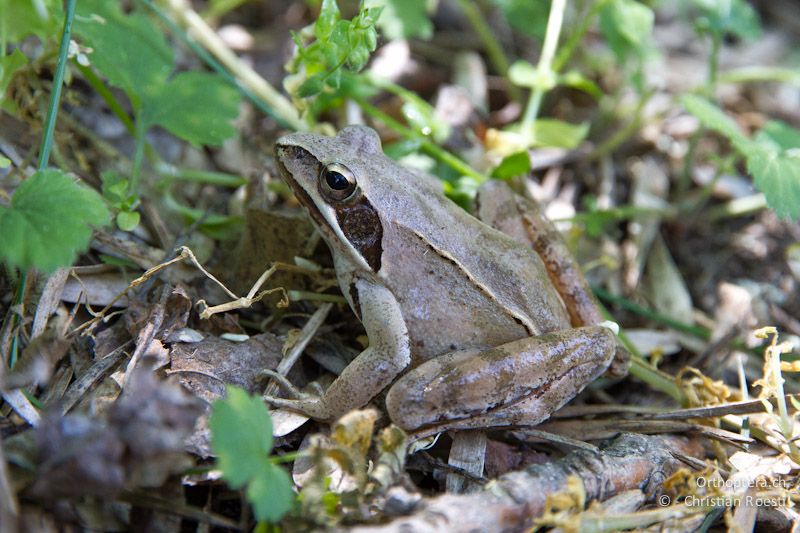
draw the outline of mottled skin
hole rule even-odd
[[[409,431],[424,427],[475,428],[539,423],[574,396],[607,368],[615,352],[615,335],[601,326],[574,327],[569,315],[576,315],[574,300],[587,301],[582,286],[567,281],[568,298],[559,295],[540,256],[529,247],[473,217],[442,195],[434,179],[402,167],[383,154],[377,133],[367,127],[350,126],[333,138],[304,133],[285,136],[276,143],[276,155],[284,178],[307,210],[332,251],[340,288],[366,329],[370,344],[332,384],[321,398],[284,399],[268,398],[272,404],[295,409],[317,419],[331,420],[368,402],[391,384],[385,403],[393,421]],[[331,198],[323,170],[343,166],[358,186],[346,199]]]

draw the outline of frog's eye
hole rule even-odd
[[[347,199],[353,194],[357,187],[355,176],[348,168],[343,165],[336,163],[332,163],[325,166],[322,171],[319,178],[318,186],[321,193],[326,199],[339,201]]]

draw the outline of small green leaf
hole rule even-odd
[[[602,89],[593,81],[584,76],[583,74],[577,71],[571,71],[559,76],[558,84],[569,87],[585,92],[597,100],[599,100],[603,95]]]
[[[260,398],[248,395],[244,390],[228,385],[226,399],[214,402],[209,423],[212,433],[212,447],[217,458],[219,468],[223,471],[223,476],[232,488],[240,488],[254,476],[253,466],[261,464],[267,457],[273,447],[272,424],[266,407]]]
[[[428,0],[371,0],[366,3],[368,7],[382,7],[383,11],[377,21],[378,25],[387,39],[392,40],[414,38],[429,39],[433,33],[433,25],[428,15]]]
[[[775,211],[778,216],[795,220],[800,218],[800,147],[787,150],[778,150],[761,147],[750,151],[747,156],[747,169],[753,176],[756,187],[765,195],[768,205]]]
[[[655,17],[651,8],[646,5],[635,0],[612,0],[605,3],[600,12],[600,29],[614,54],[621,60],[630,55],[639,55],[646,49],[652,32]]]
[[[697,117],[704,126],[717,132],[728,138],[742,150],[745,150],[750,141],[744,134],[733,119],[727,115],[719,108],[704,98],[695,95],[687,94],[681,98],[681,102],[688,112]]]
[[[518,31],[524,34],[540,39],[544,38],[550,7],[550,2],[526,0],[492,0],[491,4],[494,4],[500,8],[509,24]]]
[[[51,169],[37,172],[18,187],[13,195],[10,207],[0,207],[0,233],[3,237],[0,256],[9,265],[23,269],[34,267],[46,272],[71,264],[78,252],[86,248],[91,237],[92,226],[99,227],[108,223],[110,216],[99,194],[85,185],[80,184],[59,170]]]
[[[123,89],[135,105],[141,96],[159,90],[173,69],[173,55],[162,34],[147,16],[141,13],[125,15],[120,11],[118,2],[110,2],[103,0],[82,0],[78,4],[78,17],[76,21],[76,32],[84,38],[93,50],[89,57],[93,65],[114,85]]]
[[[30,35],[36,35],[45,40],[50,39],[59,34],[59,30],[63,23],[63,6],[61,0],[29,0],[25,1],[19,0],[0,0],[0,40],[4,43],[18,43],[24,38]]]
[[[692,0],[699,9],[703,16],[696,19],[697,24],[701,31],[709,31],[721,36],[731,34],[744,39],[753,40],[761,36],[761,24],[758,14],[752,6],[744,0]]]
[[[246,491],[248,501],[252,504],[256,519],[261,521],[278,522],[292,507],[294,500],[293,484],[285,470],[270,463],[263,463],[260,471],[254,476]]]
[[[533,125],[533,133],[534,145],[539,146],[557,147],[569,149],[575,148],[585,139],[589,129],[589,123],[573,124],[555,119],[537,119]]]
[[[231,124],[238,114],[240,99],[238,91],[229,85],[218,75],[209,73],[192,71],[179,73],[142,102],[142,119],[148,125],[154,124],[161,125],[172,133],[196,146],[203,144],[218,145],[235,134],[236,130]]]
[[[800,130],[796,129],[781,121],[769,121],[756,136],[756,141],[760,143],[770,143],[779,149],[785,150],[800,149]]]
[[[0,168],[8,168],[11,164],[11,160],[1,155],[0,156]]]
[[[294,499],[291,481],[285,471],[270,462],[268,456],[273,446],[272,423],[263,401],[258,396],[250,396],[244,390],[231,386],[227,386],[227,398],[214,402],[209,423],[212,435],[211,444],[217,459],[217,467],[222,471],[224,480],[234,489],[247,485],[246,493],[258,520],[276,522],[290,509]]]
[[[491,173],[491,177],[505,180],[514,177],[528,173],[531,168],[530,156],[527,151],[521,151],[505,157],[502,161]]]
[[[325,75],[321,73],[322,74],[317,74],[305,80],[297,90],[297,96],[301,98],[305,98],[313,96],[320,93],[323,90]]]
[[[0,109],[4,109],[13,112],[13,102],[10,100],[7,101],[5,95],[15,73],[27,63],[27,57],[16,47],[13,52],[0,58]]]
[[[120,211],[116,217],[116,223],[120,230],[125,231],[131,231],[137,227],[140,221],[140,214],[135,211]]]
[[[320,11],[320,13],[315,23],[314,30],[315,37],[319,40],[327,40],[334,28],[336,24],[341,18],[339,9],[335,0],[323,0]]]

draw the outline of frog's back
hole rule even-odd
[[[381,275],[400,303],[408,326],[416,362],[457,349],[492,347],[528,336],[569,327],[569,320],[560,298],[550,283],[543,263],[535,252],[476,219],[440,195],[432,200],[412,203],[427,211],[384,226],[384,237],[399,245],[384,249],[384,266]]]

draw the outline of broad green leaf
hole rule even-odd
[[[760,143],[772,143],[779,149],[785,150],[800,149],[800,130],[796,129],[781,121],[768,121],[764,127],[756,136],[756,141]]]
[[[15,191],[9,207],[0,207],[0,233],[2,240],[0,246],[0,256],[10,266],[25,269],[33,267],[46,272],[71,264],[78,252],[86,248],[91,237],[92,226],[99,227],[108,223],[110,216],[99,194],[85,185],[80,184],[59,170],[50,169],[38,172],[23,182]]]
[[[273,445],[272,422],[264,402],[258,396],[251,396],[240,388],[230,386],[226,388],[227,395],[225,399],[214,402],[209,423],[212,434],[211,444],[224,478],[232,488],[240,488],[253,478],[270,453]]]
[[[383,11],[377,21],[378,25],[387,39],[391,40],[412,38],[416,37],[429,40],[433,33],[433,25],[428,15],[428,0],[368,0],[367,7],[382,7]]]
[[[768,204],[779,216],[796,219],[800,216],[800,131],[781,121],[770,121],[755,137],[755,147],[747,155],[747,169],[753,176],[756,187],[765,194]]]
[[[141,119],[148,125],[160,125],[175,135],[197,146],[202,144],[217,145],[234,135],[236,131],[231,122],[237,118],[240,99],[238,91],[226,83],[219,75],[193,71],[180,73],[165,83],[155,92],[142,101]]]
[[[530,156],[527,151],[522,151],[510,155],[504,158],[500,164],[492,171],[491,176],[500,179],[507,179],[528,173],[531,168]]]
[[[246,495],[253,508],[256,519],[262,521],[277,522],[291,509],[294,501],[293,485],[286,471],[279,467],[269,463],[264,463],[247,488]]]
[[[589,123],[573,124],[554,119],[537,119],[533,125],[533,138],[536,146],[560,147],[561,148],[571,149],[576,147],[585,139],[589,129]]]
[[[162,34],[148,17],[141,13],[125,15],[119,10],[119,3],[102,0],[82,0],[78,4],[78,15],[76,22],[76,32],[94,49],[88,57],[93,65],[114,85],[123,89],[136,106],[140,96],[158,91],[167,79],[173,68],[173,55]]]
[[[60,30],[63,23],[63,9],[61,0],[0,0],[0,35],[5,43],[17,43],[29,35],[36,35],[43,40],[59,38]]]
[[[17,47],[11,53],[0,58],[0,109],[4,109],[13,113],[13,102],[10,100],[6,100],[5,95],[9,85],[15,72],[27,64],[27,58]]]
[[[788,151],[781,151],[764,149],[754,150],[747,156],[747,169],[753,176],[756,187],[765,195],[768,205],[781,217],[796,220],[800,217],[800,154],[798,148]]]
[[[704,126],[717,132],[729,138],[740,150],[745,151],[750,142],[733,119],[724,113],[721,109],[705,99],[696,95],[686,94],[681,98],[681,102],[688,112],[697,117]]]
[[[7,158],[1,155],[0,156],[0,168],[7,168],[11,165],[11,161]]]
[[[642,51],[646,49],[652,32],[654,20],[654,13],[648,6],[635,0],[609,0],[600,11],[600,29],[612,50],[619,60],[623,59],[630,55],[640,55]]]
[[[273,445],[271,418],[263,402],[258,396],[250,396],[244,390],[231,386],[227,386],[227,398],[214,402],[209,423],[212,434],[211,444],[217,459],[217,466],[223,473],[223,478],[234,489],[247,485],[246,494],[259,521],[277,521],[290,509],[294,498],[291,481],[285,471],[271,463],[268,457]]]

